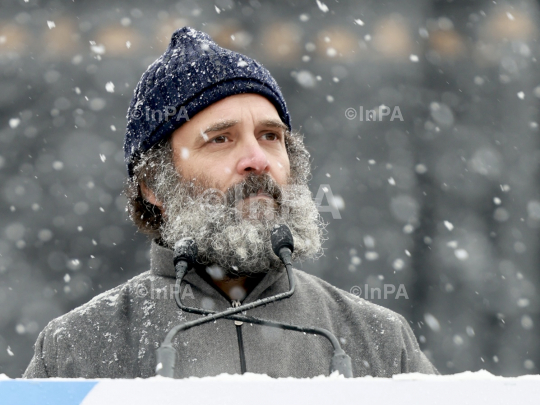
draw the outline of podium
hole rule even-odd
[[[469,372],[448,376],[429,376],[418,374],[405,374],[389,379],[367,377],[347,379],[340,376],[318,377],[310,379],[296,379],[290,378],[274,379],[267,376],[248,373],[243,375],[222,375],[213,377],[176,380],[159,377],[144,379],[98,379],[94,380],[76,379],[0,379],[0,405],[134,405],[199,404],[255,404],[259,405],[292,404],[328,405],[341,404],[441,405],[486,404],[540,404],[540,376],[523,376],[515,378],[496,377],[484,371],[474,373]]]

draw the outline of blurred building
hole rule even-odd
[[[127,219],[122,191],[125,174],[122,148],[126,111],[134,88],[145,68],[163,52],[174,29],[187,25],[209,32],[219,44],[253,56],[267,66],[281,85],[292,114],[292,125],[302,131],[313,158],[312,191],[315,197],[324,186],[332,191],[323,200],[340,211],[341,220],[322,213],[328,223],[325,256],[315,263],[302,263],[298,266],[347,291],[361,292],[361,296],[398,312],[410,320],[421,346],[443,374],[482,369],[504,375],[538,374],[540,349],[536,342],[540,319],[538,295],[540,257],[539,132],[538,5],[534,1],[492,2],[405,0],[391,2],[298,0],[293,4],[252,1],[219,0],[214,3],[118,1],[73,2],[21,0],[0,8],[0,372],[18,378],[30,360],[36,336],[49,321],[148,268],[148,242]],[[377,115],[370,122],[364,112],[384,106],[400,114]],[[377,289],[390,291],[392,286],[405,288],[407,296],[391,293],[378,299]]]

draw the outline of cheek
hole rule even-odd
[[[290,174],[290,166],[288,158],[281,158],[276,160],[276,169],[282,183],[286,182]]]
[[[219,186],[220,189],[228,187],[233,181],[235,171],[233,170],[234,166],[229,162],[217,162],[217,164],[215,160],[204,161],[204,164],[201,165],[202,171],[213,183],[217,187]]]

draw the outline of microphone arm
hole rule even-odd
[[[290,245],[283,241],[284,237],[280,234],[281,238],[274,238],[275,233],[284,233],[283,229],[277,229],[272,236],[273,247],[275,252],[285,265],[289,282],[289,291],[232,308],[219,312],[190,307],[183,304],[180,297],[180,286],[183,278],[194,261],[193,257],[196,256],[196,244],[194,253],[190,252],[182,256],[182,251],[175,256],[176,281],[174,294],[176,303],[181,310],[207,316],[175,326],[167,334],[161,346],[157,351],[157,360],[156,373],[161,376],[173,378],[176,359],[176,351],[171,343],[177,333],[214,321],[221,318],[306,333],[310,333],[322,336],[329,340],[333,347],[334,353],[332,358],[330,372],[336,371],[348,378],[352,377],[352,370],[351,359],[343,350],[337,338],[326,329],[313,327],[303,327],[237,314],[263,305],[290,297],[295,292],[295,284],[292,272],[292,237],[288,228],[284,231],[290,236]],[[195,244],[184,242],[183,246]]]

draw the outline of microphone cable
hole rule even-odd
[[[185,238],[175,244],[174,262],[176,273],[175,294],[175,300],[179,308],[183,311],[202,315],[206,317],[176,325],[168,332],[163,342],[156,352],[157,361],[156,374],[161,376],[173,378],[176,359],[176,351],[172,344],[172,340],[178,333],[221,318],[288,330],[319,335],[329,340],[333,347],[334,352],[331,362],[330,373],[336,371],[348,378],[352,377],[352,370],[351,359],[344,351],[335,335],[326,329],[313,327],[305,327],[262,319],[240,314],[239,313],[290,297],[295,292],[295,284],[292,265],[292,253],[294,249],[293,237],[288,227],[283,224],[274,226],[271,235],[272,249],[284,264],[286,268],[289,284],[289,290],[279,294],[235,307],[219,312],[186,306],[182,302],[180,296],[180,288],[183,277],[194,265],[198,253],[196,242],[190,238]]]

